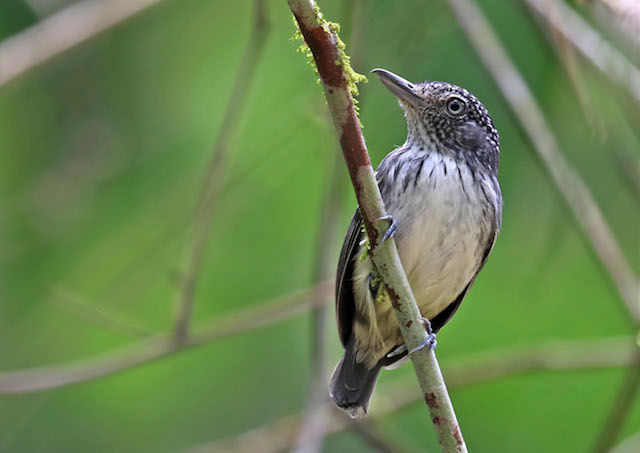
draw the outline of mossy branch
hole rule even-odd
[[[391,301],[406,345],[411,350],[417,348],[427,341],[427,332],[418,320],[422,317],[401,264],[395,242],[391,239],[381,244],[380,240],[388,227],[388,221],[384,220],[386,213],[358,120],[352,95],[355,80],[343,47],[340,43],[336,27],[325,21],[313,0],[288,0],[301,34],[312,53],[331,115],[349,171],[371,246],[370,256],[379,274],[382,278]],[[424,348],[412,354],[412,361],[440,443],[444,452],[467,452],[466,447],[434,352]]]

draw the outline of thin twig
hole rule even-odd
[[[640,285],[590,191],[579,175],[559,151],[556,139],[546,121],[542,112],[528,86],[508,56],[488,21],[476,4],[470,0],[447,0],[461,27],[514,112],[533,145],[534,149],[558,190],[575,216],[616,286],[631,315],[636,323],[640,323],[640,301],[638,297]]]
[[[626,337],[576,341],[549,341],[530,347],[511,348],[458,358],[445,363],[444,369],[450,388],[455,389],[466,387],[509,377],[545,371],[577,371],[613,368],[640,364],[640,358],[635,353],[634,339]],[[242,453],[247,452],[276,453],[288,449],[301,418],[301,414],[284,417],[233,437],[214,441],[188,450],[189,453]],[[383,384],[378,392],[374,401],[375,410],[371,416],[376,420],[421,401],[423,397],[408,378],[400,378]],[[348,428],[347,421],[336,409],[332,413],[341,417],[332,417],[328,425],[327,434],[337,433]]]
[[[0,42],[0,87],[21,76],[45,62],[83,43],[110,28],[163,1],[164,0],[84,0],[71,5],[27,29],[15,35]]]
[[[606,453],[614,446],[621,432],[633,406],[640,387],[640,364],[630,368],[621,386],[599,436],[593,449],[594,453]],[[637,355],[640,359],[640,348]]]
[[[68,363],[12,371],[0,372],[0,394],[14,394],[27,393],[52,389],[88,381],[118,373],[182,351],[186,349],[203,345],[231,336],[268,326],[296,316],[308,310],[312,305],[310,299],[313,292],[322,288],[325,295],[324,304],[333,289],[333,280],[325,281],[310,289],[285,295],[214,320],[206,326],[194,331],[187,341],[179,345],[174,344],[172,333],[160,334],[120,349],[90,358]]]
[[[534,0],[524,0],[526,4],[545,19],[547,23],[565,37],[579,50],[582,55],[599,69],[606,76],[611,78],[627,90],[636,101],[640,103],[640,70],[615,48],[611,45],[581,17],[563,2],[555,0],[550,1]]]
[[[126,319],[120,315],[100,308],[63,288],[56,288],[53,292],[53,296],[51,300],[54,304],[59,306],[92,323],[100,326],[106,329],[136,338],[148,337],[154,333],[150,330]]]
[[[227,156],[229,144],[235,133],[239,124],[239,119],[247,104],[249,89],[266,42],[266,36],[269,31],[264,0],[255,0],[253,26],[243,57],[237,71],[235,81],[214,149],[203,182],[196,213],[195,213],[187,245],[185,249],[186,263],[181,280],[181,289],[178,295],[178,310],[175,327],[175,341],[179,343],[187,340],[196,287],[202,266],[216,206],[215,202],[220,191],[224,184]]]
[[[314,58],[334,125],[339,138],[359,204],[359,208],[371,246],[370,257],[383,281],[393,307],[404,342],[410,350],[419,349],[411,357],[417,377],[423,392],[440,445],[445,452],[463,452],[467,451],[434,351],[429,348],[419,348],[427,342],[427,332],[420,321],[420,311],[402,266],[394,239],[380,242],[389,225],[379,189],[376,181],[350,92],[354,82],[348,62],[338,48],[335,27],[324,21],[314,0],[287,0],[301,32]]]

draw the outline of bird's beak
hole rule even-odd
[[[379,78],[383,85],[397,97],[401,100],[406,102],[415,107],[419,107],[425,101],[416,93],[415,85],[411,82],[389,71],[379,68],[371,70],[371,73],[375,73]]]

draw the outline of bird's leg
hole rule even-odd
[[[377,219],[378,222],[384,222],[386,229],[381,239],[376,246],[381,246],[385,241],[394,236],[397,229],[397,223],[395,219],[390,215],[386,215]]]
[[[434,350],[437,344],[436,338],[436,334],[432,330],[430,321],[426,318],[420,317],[416,320],[424,326],[428,334],[427,337],[423,343],[412,350],[407,354],[412,354],[426,347],[428,348],[428,352]]]

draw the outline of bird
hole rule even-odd
[[[446,82],[432,81],[413,83],[385,69],[373,69],[381,82],[398,99],[406,120],[407,136],[404,144],[387,154],[379,165],[375,174],[386,210],[392,220],[391,226],[401,262],[423,317],[430,322],[432,333],[438,332],[454,315],[492,250],[502,223],[502,195],[498,179],[499,135],[485,106],[466,89]],[[339,258],[336,280],[336,316],[339,336],[345,351],[329,381],[329,394],[333,401],[353,418],[365,417],[381,368],[394,369],[409,361],[411,353],[404,344],[390,300],[368,254],[367,238],[360,212],[356,209],[345,237]],[[434,337],[430,337],[430,348],[435,346]]]

